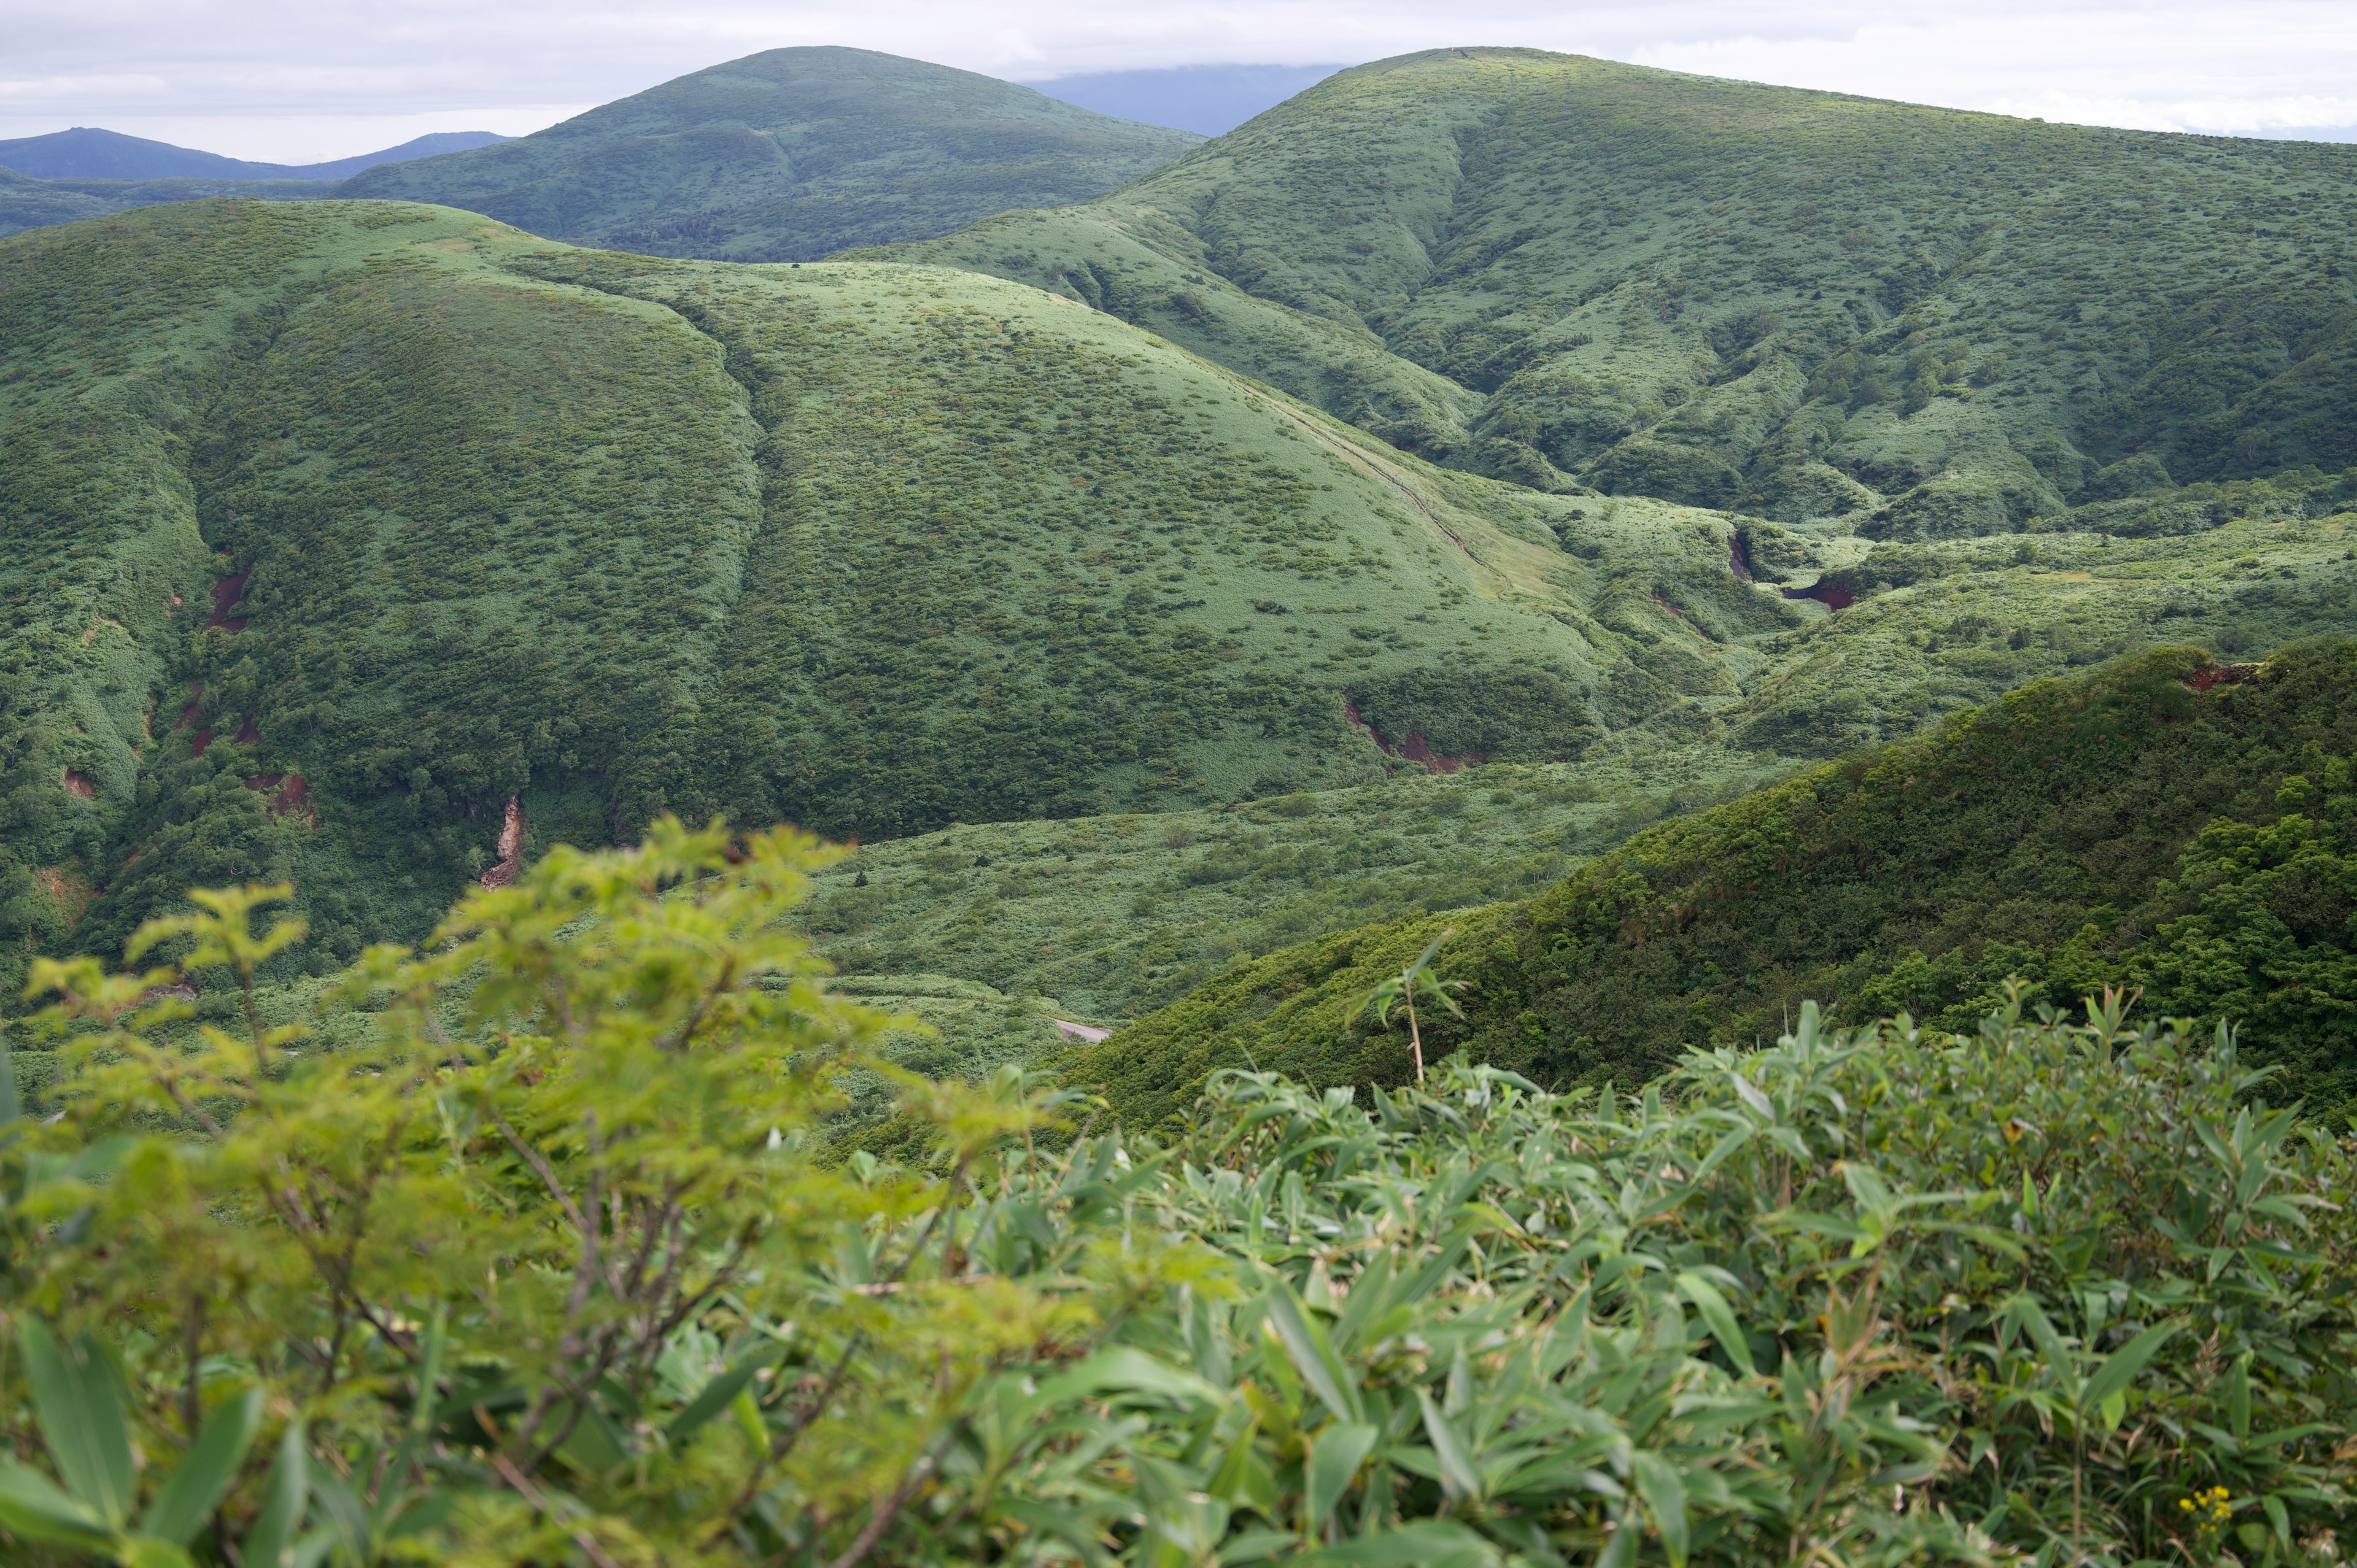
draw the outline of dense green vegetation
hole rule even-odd
[[[36,228],[70,223],[155,204],[227,197],[272,200],[320,199],[331,194],[339,182],[331,180],[257,180],[178,177],[141,179],[36,178],[0,166],[0,237]]]
[[[1110,318],[997,281],[883,266],[757,270],[571,253],[471,216],[418,207],[195,203],[14,240],[0,259],[10,594],[11,940],[113,942],[181,886],[242,875],[300,873],[316,925],[309,962],[333,967],[371,936],[418,930],[492,854],[505,800],[521,796],[533,843],[624,832],[667,804],[880,837],[966,821],[1224,799],[1383,774],[1386,753],[1344,716],[1346,682],[1406,679],[1448,659],[1453,682],[1491,680],[1506,718],[1531,691],[1664,692],[1711,652],[1668,613],[1588,608],[1598,574],[1557,545],[1558,502],[1406,464]],[[1724,576],[1728,522],[1651,507],[1598,528],[1685,595],[1775,627],[1792,613]]]
[[[1408,1071],[1404,1041],[1343,1023],[1354,1000],[1450,925],[1439,967],[1471,984],[1464,1017],[1427,1023],[1441,1042],[1553,1084],[1644,1081],[1668,1070],[1686,1046],[1744,1046],[1776,1036],[1804,998],[1860,1019],[1906,1010],[1945,1029],[1967,1028],[2022,980],[2025,1002],[2065,1004],[2104,983],[2139,988],[2148,1014],[2237,1020],[2251,1058],[2279,1069],[2279,1090],[2335,1128],[2357,1107],[2357,645],[2340,638],[2288,650],[2260,665],[2219,666],[2196,650],[2158,650],[2074,681],[2034,683],[1916,740],[1858,755],[1641,833],[1528,901],[1351,930],[1241,966],[1061,1067],[1069,1082],[1105,1085],[1117,1111],[1140,1125],[1178,1116],[1211,1071],[1249,1060],[1323,1083],[1400,1083]]]
[[[2305,473],[2093,502],[2032,535],[1897,542],[1631,498],[1551,496],[1429,467],[1094,310],[999,280],[875,263],[751,268],[572,252],[452,210],[377,204],[170,206],[0,245],[0,515],[6,517],[7,700],[0,709],[0,952],[110,948],[186,886],[270,875],[300,883],[314,935],[285,964],[326,973],[377,938],[421,934],[467,879],[494,863],[508,800],[523,811],[524,847],[626,835],[662,809],[789,821],[869,843],[979,824],[1177,811],[1310,794],[1261,845],[1233,813],[1178,821],[1113,876],[987,878],[1006,916],[931,874],[913,889],[880,859],[864,897],[827,906],[830,948],[873,977],[941,975],[1061,1000],[1092,1023],[1135,1016],[1232,959],[1379,916],[1524,895],[1644,819],[1807,760],[1904,735],[2026,679],[2172,639],[2257,650],[2346,624],[2352,589],[2346,484]],[[1480,759],[1537,772],[1430,795],[1477,806],[1449,854],[1416,825],[1426,796],[1329,793]],[[1080,856],[1117,828],[1077,822],[952,833]],[[1853,597],[1844,609],[1784,595],[1822,576]]]
[[[1689,76],[1522,48],[1434,50],[1345,70],[1134,186],[1067,211],[1007,214],[899,254],[1016,277],[1080,295],[1441,462],[1551,488],[1566,480],[1793,521],[1840,515],[1878,538],[1987,534],[2130,491],[2357,464],[2357,272],[2349,268],[2357,148],[2168,135],[2047,124]]]
[[[376,167],[352,177],[339,195],[443,203],[479,211],[545,237],[651,254],[747,261],[813,260],[846,247],[931,237],[1006,209],[1059,206],[1096,197],[1177,156],[1202,137],[1099,114],[986,76],[870,51],[834,47],[772,49],[697,71],[501,145]]]
[[[1810,1006],[1772,1049],[1689,1054],[1658,1091],[1553,1097],[1499,1069],[1443,1063],[1426,1092],[1317,1091],[1266,1073],[1225,1073],[1173,1145],[1070,1126],[1080,1107],[1010,1071],[973,1089],[897,1076],[914,1158],[830,1157],[819,1132],[842,1071],[867,1063],[882,1019],[828,991],[805,943],[782,922],[824,852],[790,832],[737,839],[662,822],[639,850],[549,853],[511,888],[471,892],[425,954],[381,949],[339,989],[374,1032],[338,1049],[257,1019],[179,1044],[176,979],[225,970],[248,989],[300,924],[259,925],[285,888],[209,894],[133,944],[164,966],[111,976],[94,959],[38,969],[70,1061],[34,1119],[0,1090],[0,1267],[12,1353],[0,1360],[0,1542],[14,1562],[533,1564],[969,1563],[1653,1564],[2335,1563],[2357,1434],[2351,1149],[2274,1110],[2232,1045],[2128,1027],[2107,1002],[2080,1028],[2003,1011],[1964,1036],[1891,1027],[1831,1034]]]

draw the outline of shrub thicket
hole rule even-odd
[[[350,983],[383,1026],[372,1045],[314,1051],[293,1028],[207,1029],[193,1050],[159,1040],[188,966],[252,975],[296,930],[250,923],[284,888],[212,894],[135,942],[179,964],[109,976],[92,960],[43,967],[77,1062],[37,1122],[0,1104],[8,1337],[0,1380],[0,1524],[14,1562],[555,1563],[2332,1563],[2357,1414],[2349,1148],[2276,1109],[2231,1042],[2127,1025],[2110,1001],[2079,1027],[2008,1007],[1964,1036],[1894,1024],[1836,1035],[1809,1008],[1775,1048],[1695,1054],[1643,1095],[1548,1095],[1510,1072],[1451,1062],[1424,1092],[1317,1091],[1263,1072],[1220,1074],[1185,1136],[1166,1149],[1108,1133],[1041,1139],[1061,1106],[1012,1072],[980,1089],[903,1079],[909,1163],[824,1157],[828,1079],[873,1039],[877,1018],[826,993],[802,940],[779,927],[819,854],[794,834],[691,833],[667,822],[638,851],[552,854],[515,888],[469,895],[429,954],[374,953]]]

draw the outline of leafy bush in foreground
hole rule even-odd
[[[900,1080],[933,1152],[908,1167],[825,1157],[829,1075],[864,1055],[881,1020],[824,992],[802,942],[779,925],[823,852],[788,832],[740,840],[663,824],[638,851],[553,854],[514,888],[470,895],[426,957],[376,951],[350,988],[383,1023],[376,1045],[322,1053],[264,1026],[170,1047],[172,968],[107,977],[91,961],[43,967],[73,1034],[54,1120],[0,1106],[7,1342],[0,1374],[0,1519],[14,1561],[540,1563],[1637,1563],[2333,1561],[2357,1399],[2350,1149],[2260,1104],[2226,1035],[2206,1048],[2095,1007],[2086,1028],[2001,1014],[1967,1039],[1897,1025],[1829,1035],[1812,1008],[1773,1049],[1695,1055],[1642,1096],[1555,1095],[1461,1059],[1370,1107],[1257,1072],[1216,1075],[1191,1133],[1167,1149],[1109,1134],[1036,1138],[1059,1106],[1014,1073],[976,1090]],[[252,970],[295,933],[248,929],[267,890],[245,889],[142,935],[199,966]]]

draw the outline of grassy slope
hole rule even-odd
[[[604,840],[668,806],[880,838],[967,821],[1201,801],[1381,777],[1392,760],[1343,712],[1353,688],[1376,734],[1511,757],[1563,756],[1674,708],[1681,682],[1711,704],[1734,700],[1715,636],[1624,579],[1637,572],[1729,628],[1777,628],[1796,612],[1727,575],[1727,521],[1648,502],[1595,521],[1590,557],[1558,547],[1567,503],[1425,467],[1100,314],[1000,280],[882,264],[750,268],[574,252],[465,213],[387,204],[188,203],[12,239],[0,248],[0,438],[5,441],[9,948],[77,936],[107,946],[183,885],[292,874],[310,897],[321,963],[370,937],[419,929],[489,854],[505,798],[522,795],[536,843]]]
[[[441,202],[480,211],[546,237],[654,254],[750,261],[811,260],[848,246],[933,236],[998,210],[1084,201],[1171,159],[1203,138],[1098,114],[992,78],[866,50],[806,47],[772,50],[694,72],[511,143],[365,170],[341,188],[344,196]]]
[[[1170,810],[1374,782],[1421,750],[1532,765],[1581,758],[1605,819],[1674,789],[1704,790],[1915,727],[2025,678],[2174,636],[2266,645],[2346,622],[2345,532],[2335,487],[2224,486],[2190,539],[2077,532],[1894,549],[1641,499],[1544,496],[1428,467],[1071,301],[990,278],[878,263],[748,267],[576,252],[451,210],[359,203],[198,203],[16,237],[0,247],[7,497],[7,941],[113,943],[181,886],[269,874],[305,885],[323,965],[368,938],[419,930],[490,854],[504,800],[522,797],[535,843],[605,841],[662,809],[793,821],[871,842],[964,823]],[[1087,934],[1152,890],[1126,875],[1044,905],[1029,965],[990,941],[909,961],[963,917],[959,891],[894,905],[871,966],[947,972],[1015,990],[1074,991],[1097,1016],[1127,1016],[1210,965],[1370,912],[1313,865],[1417,866],[1337,841],[1277,877],[1292,901],[1236,930],[1214,875],[1126,944]],[[1410,871],[1389,909],[1506,897],[1543,875],[1502,827],[1464,852],[1498,867]],[[1837,614],[1735,577],[1737,540],[1759,574],[1846,575],[1862,600]],[[1372,797],[1316,812],[1342,839],[1392,832]],[[1043,967],[1042,945],[1101,956]]]
[[[1840,515],[1883,537],[1989,533],[2088,499],[2179,482],[2357,464],[2357,275],[2347,271],[2357,147],[2150,134],[2060,125],[1700,78],[1525,49],[1437,50],[1346,70],[1130,188],[1067,211],[1006,214],[899,254],[1019,277],[1083,296],[1443,462],[1547,485],[1573,474],[1600,488],[1745,510],[1788,521]]]
[[[2357,1107],[2357,643],[2341,638],[2290,650],[2236,684],[2194,650],[2158,650],[2074,680],[2035,683],[1919,739],[1855,757],[1641,834],[1528,901],[1354,930],[1288,949],[1230,974],[1065,1062],[1070,1080],[1104,1085],[1125,1119],[1154,1123],[1184,1110],[1206,1072],[1247,1058],[1324,1082],[1397,1082],[1408,1069],[1404,1038],[1341,1027],[1352,1000],[1451,924],[1441,972],[1473,983],[1463,1023],[1442,1018],[1427,1033],[1427,1052],[1460,1047],[1555,1082],[1652,1078],[1687,1043],[1742,1043],[1775,1034],[1789,1007],[1810,996],[1861,1012],[1903,1008],[1965,1027],[2015,974],[2060,1003],[2105,982],[2144,985],[2149,1008],[2243,1019],[2251,1046],[2290,1069],[2292,1090],[2335,1116]]]

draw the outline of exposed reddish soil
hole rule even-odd
[[[1749,583],[1754,581],[1755,575],[1743,541],[1739,535],[1729,537],[1729,564],[1732,574],[1738,580]]]
[[[1850,607],[1855,601],[1855,595],[1848,589],[1821,582],[1805,588],[1786,587],[1780,590],[1785,599],[1813,599],[1825,605],[1831,609],[1837,610]]]
[[[1487,753],[1472,752],[1458,756],[1446,756],[1434,753],[1419,732],[1411,731],[1403,745],[1395,748],[1388,745],[1361,716],[1353,701],[1346,698],[1345,715],[1349,722],[1367,734],[1385,754],[1422,764],[1431,774],[1447,774],[1487,761]]]
[[[200,704],[203,687],[202,682],[189,682],[188,686],[189,699],[174,728],[186,727],[193,719]]]
[[[1674,617],[1683,620],[1683,612],[1656,590],[1652,596],[1655,603]]]
[[[68,768],[63,771],[61,779],[62,787],[70,793],[85,800],[94,799],[97,792],[97,782],[91,777],[72,768]]]
[[[300,774],[283,774],[272,773],[249,777],[243,781],[245,789],[267,794],[267,808],[274,816],[300,816],[306,822],[316,825],[316,820],[308,806],[307,783]]]
[[[242,572],[218,579],[210,589],[213,608],[210,616],[204,624],[205,628],[220,628],[231,631],[242,630],[248,624],[245,618],[231,618],[230,613],[240,598],[250,574]]]
[[[501,888],[511,885],[521,876],[526,825],[525,816],[517,797],[511,796],[506,805],[501,828],[495,845],[500,859],[483,872],[479,882],[487,888]]]
[[[258,729],[258,714],[250,711],[242,716],[242,724],[233,738],[238,745],[257,745],[261,739]]]
[[[2255,680],[2262,667],[2256,661],[2226,665],[2207,665],[2197,671],[2185,683],[2197,692],[2205,692],[2219,684],[2240,684]]]

